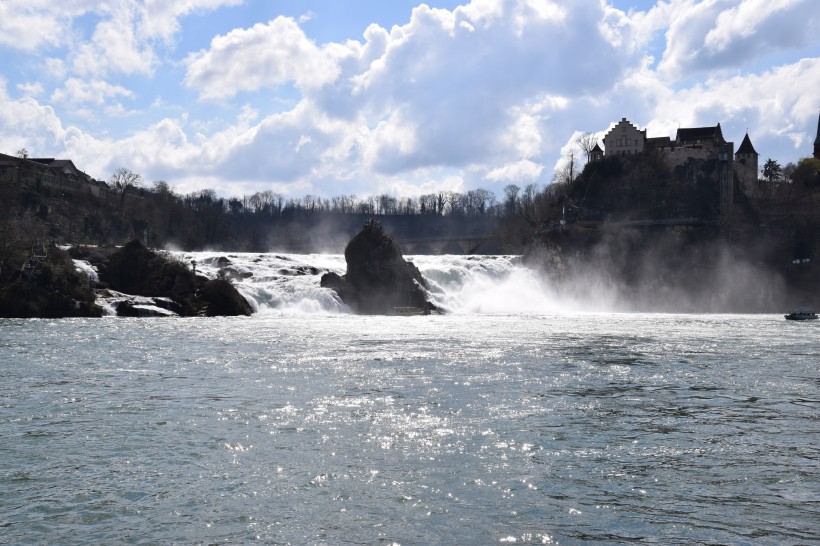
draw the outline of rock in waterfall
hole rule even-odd
[[[133,240],[120,249],[110,255],[104,263],[100,265],[100,279],[111,289],[133,295],[154,297],[154,304],[158,298],[168,298],[176,305],[173,311],[184,316],[200,315],[211,316],[230,316],[249,315],[253,312],[250,305],[231,283],[226,280],[210,280],[196,275],[183,263],[148,249],[137,240]],[[130,309],[127,304],[122,310],[117,308],[118,314],[128,316],[146,316]]]
[[[400,248],[375,220],[369,220],[360,232],[354,236],[345,248],[346,273],[343,277],[331,272],[321,278],[321,286],[335,290],[341,299],[356,312],[362,314],[427,314],[439,310],[427,300],[426,283],[417,267],[403,258]]]

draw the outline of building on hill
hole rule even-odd
[[[97,197],[103,197],[109,189],[108,185],[104,182],[96,180],[76,167],[71,160],[51,158],[23,158],[4,154],[0,154],[0,183],[6,183],[35,186],[42,185],[62,191],[70,190],[76,192],[89,193]]]
[[[638,129],[624,117],[604,136],[604,152],[606,156],[627,156],[641,154],[644,150],[646,139],[646,130],[642,131]]]
[[[694,180],[704,176],[712,179],[719,185],[721,216],[727,216],[731,211],[734,199],[734,142],[724,140],[721,125],[690,128],[679,128],[674,140],[668,137],[646,137],[646,130],[640,130],[623,117],[604,137],[604,154],[609,157],[614,156],[630,156],[645,153],[655,153],[661,155],[671,169],[684,169],[686,178]]]
[[[597,142],[595,146],[590,152],[589,157],[590,161],[597,161],[603,159],[604,155],[603,149],[602,149]]]
[[[740,187],[747,195],[751,195],[758,181],[759,165],[759,156],[752,144],[747,131],[735,155],[735,169]]]
[[[733,143],[725,140],[719,123],[715,126],[688,128],[678,128],[674,141],[670,140],[670,144],[656,147],[656,149],[662,151],[668,163],[673,167],[681,166],[692,160],[700,160],[705,161],[712,160],[733,161]]]
[[[725,143],[720,125],[720,122],[716,126],[712,126],[691,128],[678,128],[675,141],[677,146],[689,146],[708,145],[716,143]]]
[[[673,145],[671,138],[667,137],[650,137],[646,139],[645,148],[646,152],[652,152],[667,149],[671,149]]]

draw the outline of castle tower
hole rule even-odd
[[[606,133],[603,139],[604,145],[604,154],[609,157],[616,156],[630,156],[643,153],[646,140],[646,130],[641,131],[624,117],[610,131]]]
[[[818,115],[818,126],[817,131],[816,138],[814,142],[813,157],[816,159],[820,159],[820,115]]]
[[[604,155],[604,150],[601,149],[597,142],[595,146],[590,152],[590,161],[597,161],[603,159]]]
[[[759,166],[759,155],[754,148],[747,132],[735,155],[735,169],[737,173],[742,190],[749,196],[754,188],[758,178]],[[817,150],[817,144],[814,149]]]

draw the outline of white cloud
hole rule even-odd
[[[48,76],[56,80],[62,80],[67,75],[67,69],[65,63],[62,59],[51,57],[45,59],[45,69]]]
[[[642,12],[623,12],[597,0],[566,3],[546,0],[475,0],[452,11],[418,6],[405,24],[387,29],[371,24],[359,39],[318,45],[293,19],[284,17],[217,35],[207,48],[184,57],[184,86],[217,104],[184,104],[173,89],[153,87],[146,98],[123,75],[141,75],[158,80],[163,71],[157,69],[189,15],[233,4],[241,0],[182,0],[176,2],[117,0],[104,4],[73,0],[68,7],[55,6],[54,19],[69,23],[77,13],[89,14],[91,35],[66,47],[64,59],[50,49],[44,75],[13,83],[24,99],[11,100],[0,86],[0,143],[6,151],[24,146],[53,155],[67,153],[88,173],[104,177],[119,165],[131,168],[149,180],[165,179],[183,192],[215,187],[221,192],[246,193],[272,188],[289,196],[392,193],[407,195],[488,187],[498,194],[507,183],[548,182],[550,166],[561,165],[580,131],[602,132],[612,122],[626,116],[654,136],[673,135],[676,127],[721,123],[727,138],[739,141],[748,126],[757,150],[784,163],[802,154],[816,127],[820,73],[818,57],[795,60],[794,48],[818,46],[818,39],[808,33],[819,8],[807,1],[669,0]],[[96,133],[64,125],[42,96],[50,96],[50,103],[70,106],[74,120],[81,111],[113,117],[132,115],[120,102],[135,105],[144,116],[129,117],[137,124],[122,136],[112,128],[116,120]],[[761,70],[753,63],[762,58],[779,57],[781,66]],[[53,43],[32,37],[34,49]],[[80,40],[70,25],[63,35]],[[34,0],[35,12],[46,7]]]
[[[79,104],[87,104],[102,105],[112,98],[121,97],[134,97],[133,92],[121,86],[111,84],[101,80],[83,81],[77,78],[69,78],[61,89],[57,89],[52,95],[51,99],[56,102],[62,103]]]
[[[83,76],[101,77],[111,73],[134,74],[151,74],[155,61],[153,49],[135,29],[138,13],[135,5],[120,5],[114,4],[109,19],[101,21],[97,24],[90,42],[83,43],[73,57],[72,69]]]
[[[361,102],[363,115],[384,127],[384,120],[400,112],[403,119],[412,124],[415,138],[403,137],[402,142],[414,142],[413,146],[393,147],[398,153],[383,155],[373,164],[381,172],[392,172],[434,165],[467,167],[475,164],[490,163],[510,164],[540,152],[542,139],[537,119],[519,117],[518,110],[529,102],[561,95],[583,96],[604,90],[616,82],[630,57],[614,50],[597,25],[604,14],[598,2],[577,3],[572,10],[547,2],[514,2],[476,2],[452,12],[419,6],[406,26],[393,28],[387,37],[383,55],[373,60],[364,72],[340,77],[354,82],[353,96]]]
[[[238,29],[213,39],[209,50],[190,55],[187,59],[186,85],[199,90],[203,99],[218,99],[231,97],[242,91],[254,91],[291,82],[302,88],[309,88],[332,82],[337,76],[339,71],[336,63],[308,38],[293,19],[281,16],[265,24],[257,24],[249,29]]]
[[[55,148],[60,149],[65,132],[61,122],[51,107],[39,104],[35,99],[28,97],[17,100],[11,100],[7,93],[5,80],[0,77],[0,148],[5,154],[25,146],[32,155],[44,154]]]
[[[26,83],[17,84],[16,88],[25,96],[30,97],[35,97],[42,94],[44,90],[43,86],[38,82],[26,82]]]
[[[814,0],[738,0],[719,2],[715,1],[696,3],[685,0],[672,1],[673,8],[658,8],[669,16],[669,28],[667,32],[667,47],[659,66],[660,72],[669,78],[683,78],[694,72],[718,68],[735,70],[750,62],[779,50],[817,45],[820,22],[820,4]]]
[[[141,12],[141,20],[138,28],[141,34],[150,38],[157,37],[167,41],[175,34],[180,31],[180,24],[179,19],[190,14],[200,12],[213,11],[226,6],[234,6],[242,4],[244,0],[145,0]]]
[[[34,50],[41,47],[59,45],[65,38],[63,32],[65,20],[58,9],[48,10],[50,2],[43,0],[4,0],[0,5],[0,45],[12,48],[26,50]]]
[[[736,138],[738,146],[747,126],[755,139],[755,146],[762,155],[772,155],[771,147],[776,141],[786,139],[792,143],[793,151],[799,157],[811,153],[805,142],[814,139],[805,130],[806,122],[816,121],[819,105],[817,91],[820,87],[820,58],[801,60],[793,64],[782,66],[760,74],[709,80],[704,84],[685,89],[669,95],[659,102],[654,113],[657,119],[680,119],[683,125],[711,125],[721,121],[727,138]]]
[[[543,170],[543,166],[530,160],[525,159],[493,169],[484,178],[489,181],[497,183],[500,182],[513,182],[517,183],[526,182],[532,182],[538,180],[541,175]]]
[[[154,48],[157,39],[170,43],[171,39],[180,29],[180,19],[193,13],[202,13],[223,7],[241,4],[244,0],[112,0],[105,2],[90,0],[74,0],[62,2],[47,0],[4,0],[0,5],[0,46],[30,51],[48,47],[65,48],[72,69],[77,73],[89,76],[101,76],[112,73],[133,74],[151,74],[158,61]],[[82,16],[88,16],[92,21],[96,20],[90,40],[83,40],[84,28],[77,28],[76,21]]]

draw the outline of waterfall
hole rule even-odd
[[[571,290],[553,283],[524,266],[520,256],[415,255],[404,257],[419,268],[428,285],[429,299],[438,307],[452,314],[552,314],[566,312],[611,310],[615,305],[609,286],[596,286],[588,280],[578,281],[584,288]],[[251,305],[256,314],[346,314],[352,312],[333,291],[319,286],[323,273],[332,272],[343,275],[347,269],[343,254],[230,253],[170,251],[172,256],[195,269],[197,274],[210,278],[224,278],[230,280]],[[167,304],[155,310],[157,298],[136,298],[108,290],[106,296],[98,296],[98,302],[112,314],[119,301],[125,300],[156,314],[166,314]],[[96,271],[85,262],[75,259],[75,266],[95,281]]]
[[[176,256],[186,263],[196,262],[197,272],[210,278],[229,277],[258,313],[350,313],[349,309],[332,290],[320,288],[320,277],[327,272],[345,273],[346,267],[344,256],[327,254],[225,253],[201,252],[191,253],[175,252]],[[549,288],[535,273],[523,266],[519,256],[465,256],[449,255],[437,256],[419,255],[405,257],[419,268],[428,284],[431,300],[446,311],[459,314],[486,313],[535,313],[554,312],[563,307]]]

